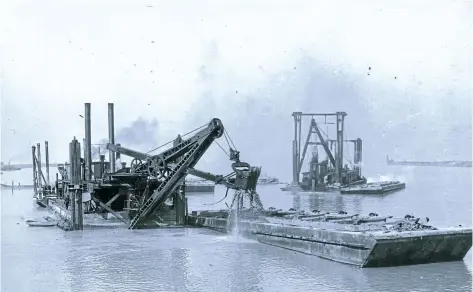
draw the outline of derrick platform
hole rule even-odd
[[[459,261],[463,259],[472,246],[472,229],[463,227],[437,228],[421,223],[419,219],[408,215],[401,219],[396,219],[389,216],[382,217],[372,213],[368,216],[350,215],[343,212],[339,213],[309,212],[296,212],[269,211],[250,215],[242,213],[238,215],[239,221],[232,220],[225,211],[203,211],[189,216],[189,224],[225,232],[232,230],[237,225],[240,232],[263,243],[351,265],[362,267],[383,267],[422,264],[440,262]]]

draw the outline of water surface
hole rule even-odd
[[[471,291],[472,269],[471,250],[464,261],[458,262],[388,268],[362,269],[266,245],[247,239],[226,235],[203,229],[171,229],[131,231],[126,229],[102,229],[79,232],[65,232],[56,228],[30,228],[23,223],[26,218],[42,216],[46,213],[34,205],[31,199],[31,190],[17,190],[1,189],[1,291],[19,292],[24,291],[50,292],[55,291],[167,291],[325,291]],[[471,226],[471,169],[441,168],[394,168],[388,169],[393,175],[402,176],[407,182],[407,188],[399,192],[383,196],[308,194],[281,193],[278,186],[259,187],[259,192],[266,207],[330,210],[345,210],[349,212],[389,214],[400,216],[410,213],[420,216],[428,216],[436,226],[458,225]],[[224,202],[212,205],[223,197],[225,189],[218,188],[215,194],[188,194],[190,208],[196,210],[225,208]],[[30,180],[28,172],[22,170],[16,174],[16,180],[26,184]],[[9,177],[2,177],[2,181],[11,180],[12,172]]]

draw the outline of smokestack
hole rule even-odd
[[[108,119],[109,139],[109,143],[111,144],[115,144],[114,133],[114,104],[112,103],[108,103]],[[115,172],[115,152],[111,151],[109,151],[110,170],[111,174]]]
[[[86,145],[83,146],[86,148],[86,157],[84,158],[86,163],[87,171],[87,181],[90,182],[92,181],[92,169],[91,165],[92,165],[91,143],[91,104],[89,103],[85,103],[85,137]]]

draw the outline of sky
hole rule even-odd
[[[1,161],[30,162],[31,145],[49,140],[50,161],[65,161],[68,157],[68,143],[75,137],[81,141],[84,135],[84,102],[92,103],[92,143],[102,143],[107,137],[107,102],[115,103],[116,140],[126,147],[146,152],[208,122],[214,117],[220,118],[245,161],[263,167],[263,172],[288,179],[292,170],[293,112],[346,112],[346,138],[362,138],[364,142],[364,164],[371,171],[379,171],[387,155],[400,160],[471,160],[472,37],[472,3],[468,1],[351,1],[154,1],[57,1],[2,1],[0,9]],[[219,173],[230,173],[230,162],[218,145],[213,145],[198,164],[198,168]],[[308,131],[308,119],[303,125],[302,132]],[[229,148],[223,139],[219,145]]]

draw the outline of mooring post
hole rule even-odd
[[[45,141],[45,153],[46,171],[46,180],[48,187],[50,186],[50,182],[49,161],[49,156],[48,141]]]
[[[109,139],[109,143],[114,144],[115,144],[114,129],[114,104],[112,103],[108,103],[108,123]],[[109,151],[109,153],[110,173],[114,173],[115,171],[115,152],[111,151]]]
[[[42,167],[41,156],[41,152],[40,143],[37,143],[37,158],[38,176],[38,182],[39,188],[42,188]]]
[[[85,103],[85,135],[86,145],[83,146],[86,147],[86,152],[87,154],[85,160],[86,160],[87,172],[87,181],[90,182],[92,181],[92,169],[91,165],[92,165],[91,144],[91,104],[89,103]]]

